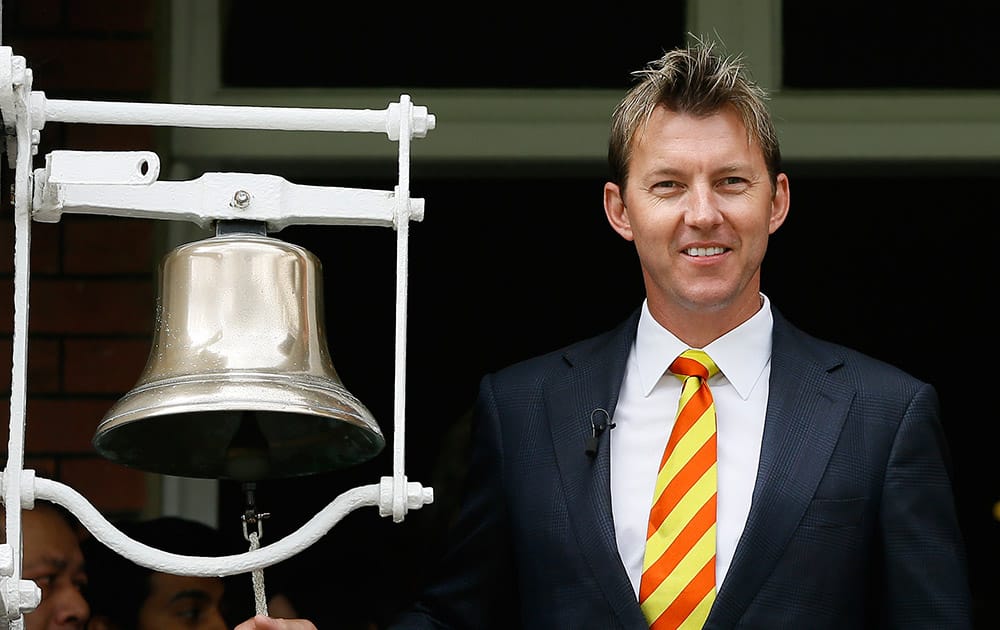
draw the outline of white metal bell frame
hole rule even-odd
[[[377,506],[380,514],[400,523],[407,512],[433,502],[433,489],[407,480],[404,472],[406,333],[409,222],[423,220],[424,201],[409,197],[410,140],[423,137],[436,126],[436,118],[423,107],[413,105],[405,94],[382,110],[262,107],[56,100],[32,90],[32,73],[24,58],[13,54],[12,48],[0,46],[0,113],[4,126],[8,167],[14,168],[14,326],[8,458],[0,477],[4,505],[32,509],[37,498],[64,506],[102,543],[133,562],[157,571],[191,576],[222,576],[257,571],[297,554],[316,542],[347,514],[361,506]],[[32,221],[58,222],[64,213],[98,214],[192,222],[200,226],[233,219],[265,222],[271,232],[293,224],[385,226],[396,230],[395,346],[393,475],[344,492],[293,533],[273,543],[240,554],[216,557],[184,556],[160,551],[126,536],[70,485],[36,476],[33,470],[24,470],[30,231]],[[160,162],[155,152],[54,151],[45,156],[45,166],[31,172],[42,130],[47,122],[332,132],[382,132],[398,144],[398,181],[393,191],[297,185],[277,176],[243,173],[207,173],[191,181],[158,181]],[[21,510],[9,508],[6,512],[7,543],[0,545],[0,620],[20,629],[24,616],[40,604],[40,592],[34,582],[21,579]]]

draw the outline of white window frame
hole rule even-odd
[[[755,79],[770,90],[772,110],[786,163],[908,164],[953,163],[983,165],[1000,162],[1000,93],[996,91],[956,90],[781,90],[781,0],[688,0],[686,32],[719,38],[728,50],[743,53]],[[448,164],[505,164],[553,162],[604,167],[609,117],[621,94],[619,90],[435,89],[418,88],[408,92],[416,105],[426,106],[437,118],[437,128],[414,144],[414,166],[438,160]],[[380,109],[400,98],[397,89],[227,88],[221,85],[219,0],[170,0],[170,46],[169,101],[178,103]],[[278,173],[286,177],[322,172],[330,165],[384,159],[391,168],[397,152],[394,144],[372,134],[339,134],[328,141],[310,133],[172,128],[169,132],[171,177],[184,180],[231,161],[255,163],[257,172]],[[167,477],[162,484],[162,507],[166,513],[191,514],[210,523],[215,520],[216,483]],[[176,244],[200,236],[184,225],[174,228],[165,241]],[[431,175],[450,176],[454,172],[443,167]]]
[[[757,81],[772,91],[772,106],[785,162],[883,161],[887,162],[1000,161],[1000,94],[993,90],[781,90],[781,0],[688,0],[686,31],[720,38],[729,50],[743,52]],[[437,89],[416,88],[407,92],[415,104],[427,106],[437,117],[438,127],[413,147],[417,161],[536,163],[540,161],[600,162],[605,160],[609,113],[621,95],[619,90]],[[169,87],[170,101],[209,104],[363,108],[381,108],[399,98],[397,89],[229,88],[221,86],[219,0],[171,0],[171,67]],[[259,161],[294,175],[297,168],[332,161],[346,162],[394,155],[392,144],[363,134],[347,134],[330,141],[316,141],[315,134],[221,130],[173,129],[171,136],[172,159],[194,165],[230,160]]]

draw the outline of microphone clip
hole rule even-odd
[[[592,458],[596,456],[601,437],[607,430],[612,429],[617,425],[611,421],[609,412],[602,408],[596,408],[591,414],[592,435],[587,440],[586,454]]]

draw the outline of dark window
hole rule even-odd
[[[823,0],[819,2],[783,2],[783,84],[791,88],[830,89],[873,88],[1000,89],[1000,74],[996,63],[1000,50],[995,31],[1000,18],[1000,4],[973,0],[894,2],[874,2],[870,0]]]
[[[685,17],[683,0],[668,0],[657,5],[655,12],[632,16],[606,3],[579,3],[560,9],[542,2],[437,5],[422,3],[391,5],[376,2],[332,3],[328,10],[325,3],[288,1],[276,4],[254,0],[222,2],[222,84],[228,87],[305,87],[328,88],[416,87],[435,88],[619,88],[630,83],[629,73],[684,41]]]

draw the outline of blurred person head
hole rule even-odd
[[[75,518],[63,508],[45,501],[37,501],[32,509],[22,510],[22,578],[35,581],[41,591],[41,601],[37,608],[24,616],[24,628],[28,630],[83,629],[89,617],[90,609],[82,591],[88,582],[84,567],[84,558],[80,547]],[[5,523],[0,529],[0,543],[7,543]],[[5,509],[0,504],[0,518],[6,519]]]
[[[156,571],[136,564],[113,551],[94,538],[83,540],[82,546],[90,577],[87,594],[91,604],[92,618],[88,628],[92,630],[171,630],[178,629],[223,630],[233,626],[227,616],[226,581],[220,577],[181,576]],[[232,552],[217,530],[200,522],[174,517],[163,517],[140,522],[117,524],[118,528],[130,538],[162,551],[183,555],[209,557],[227,555]]]

